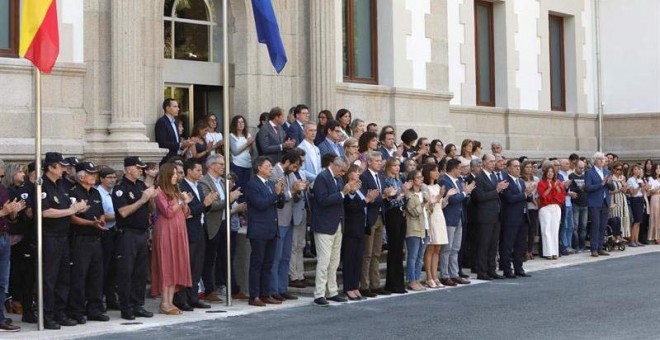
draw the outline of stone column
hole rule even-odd
[[[144,1],[126,0],[112,0],[111,5],[111,54],[112,78],[111,82],[112,104],[112,111],[109,141],[124,142],[148,142],[145,131],[143,104],[145,97],[145,86],[143,58],[142,52],[144,48],[144,25],[140,24],[144,19]]]
[[[336,111],[335,88],[336,83],[335,50],[335,1],[310,1],[310,33],[311,81],[311,101],[310,105],[313,118],[319,110],[327,109],[332,112]]]

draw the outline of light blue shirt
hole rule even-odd
[[[99,192],[101,197],[103,209],[105,215],[110,215],[114,216],[115,214],[112,199],[112,189],[108,192],[102,185],[98,185],[95,187]],[[116,221],[109,221],[111,222],[106,222],[105,227],[109,229],[115,227]]]

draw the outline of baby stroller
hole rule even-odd
[[[603,244],[606,251],[610,252],[614,249],[618,249],[620,251],[625,251],[626,247],[626,240],[620,237],[621,235],[621,222],[620,217],[612,217],[608,219],[608,223],[605,234]],[[619,241],[616,240],[617,236],[621,240]]]

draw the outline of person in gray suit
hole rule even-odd
[[[274,182],[283,181],[284,185],[283,193],[284,195],[284,203],[282,207],[277,209],[278,223],[278,235],[272,267],[270,288],[271,288],[270,296],[279,301],[298,299],[288,292],[288,272],[290,263],[293,235],[293,209],[294,201],[301,201],[301,191],[305,189],[305,184],[292,174],[300,169],[300,154],[296,151],[288,151],[282,158],[280,162],[274,165],[269,179]]]
[[[294,199],[293,206],[293,237],[291,251],[291,258],[289,266],[289,286],[300,288],[305,288],[304,265],[303,254],[306,243],[307,219],[307,210],[309,206],[307,191],[310,183],[307,178],[305,173],[302,169],[302,164],[305,164],[307,153],[302,149],[296,147],[293,151],[299,153],[301,168],[291,174],[293,181],[303,181],[303,188],[299,193],[299,200]],[[305,126],[312,126],[316,129],[314,124]]]
[[[282,126],[286,120],[281,107],[275,107],[270,110],[268,117],[269,121],[262,125],[257,136],[257,141],[259,149],[262,153],[262,155],[268,157],[272,165],[278,163],[286,151],[295,147],[295,141],[287,136],[285,131]]]
[[[206,247],[202,275],[202,279],[205,290],[205,300],[213,303],[217,303],[222,301],[215,292],[216,286],[220,284],[219,282],[214,282],[214,276],[213,269],[215,264],[224,268],[226,261],[215,261],[219,256],[222,259],[226,258],[226,232],[227,224],[225,218],[225,208],[227,196],[225,193],[225,183],[223,178],[221,177],[225,170],[225,161],[223,156],[217,154],[208,157],[206,162],[207,172],[199,181],[203,196],[213,193],[218,193],[218,197],[213,201],[205,213],[207,230],[206,241]],[[232,298],[237,299],[244,299],[248,297],[241,292],[233,274],[233,262],[232,265]],[[242,194],[239,188],[229,193],[229,200],[232,202],[239,198]],[[235,250],[235,241],[231,240],[232,254]],[[232,239],[236,239],[233,234]]]

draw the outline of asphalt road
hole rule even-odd
[[[93,338],[112,339],[277,339],[428,339],[441,337],[452,339],[660,339],[660,252],[536,272],[530,278],[498,281],[456,289],[435,291],[431,293],[406,295],[394,298],[337,305],[326,308],[309,306],[210,321],[206,321]]]

